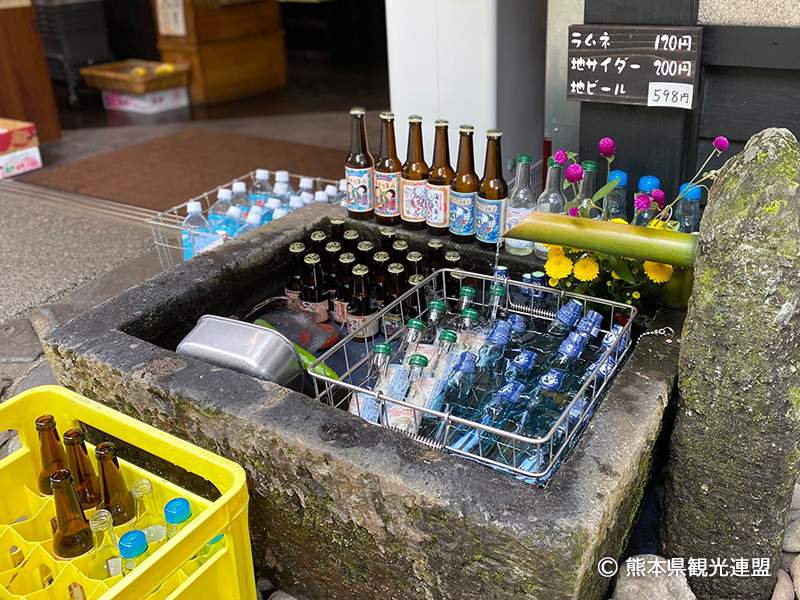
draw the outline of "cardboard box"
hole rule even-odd
[[[186,87],[178,87],[169,89],[156,91],[144,94],[136,94],[107,90],[102,91],[103,104],[106,110],[122,111],[143,114],[156,114],[189,106],[189,95]]]
[[[38,169],[42,167],[42,163],[40,151],[38,146],[34,146],[19,151],[2,154],[0,154],[0,180],[9,178]]]
[[[8,119],[4,119],[0,118],[0,156],[10,153],[34,147],[38,147],[39,143],[35,125],[33,123]]]

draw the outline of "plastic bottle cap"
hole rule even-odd
[[[201,202],[197,201],[192,201],[187,204],[187,215],[198,214],[202,214],[202,206]]]
[[[312,203],[314,200],[314,195],[309,192],[305,191],[301,193],[301,198],[304,204],[306,205]]]
[[[596,172],[597,170],[597,165],[595,161],[588,160],[581,162],[581,167],[582,167],[584,171],[592,172]]]
[[[314,202],[328,202],[329,198],[328,193],[325,192],[327,191],[318,190],[314,195]]]
[[[459,295],[462,296],[469,297],[473,299],[476,298],[476,291],[473,287],[469,286],[463,286],[460,288]]]
[[[533,271],[535,272],[531,272],[531,276],[535,283],[538,280],[544,280],[545,276],[545,273],[541,271]]]
[[[424,355],[415,354],[410,358],[409,363],[410,366],[417,366],[428,367],[428,360]]]
[[[261,206],[257,205],[256,206],[252,206],[248,214],[252,214],[254,213],[260,215],[258,216],[262,216],[264,210]]]
[[[494,274],[496,278],[503,279],[507,279],[509,276],[509,268],[503,265],[499,265],[495,268],[495,272]]]
[[[500,389],[497,393],[498,396],[509,402],[515,402],[519,400],[523,388],[523,384],[515,380],[512,380]]]
[[[288,211],[284,208],[276,208],[274,211],[273,216],[273,220],[287,215]]]
[[[339,191],[343,192],[347,192],[348,191],[348,187],[347,180],[345,179],[341,179],[339,183]]]
[[[233,193],[246,193],[246,185],[244,182],[238,181],[239,182],[234,182],[232,186]]]
[[[477,356],[469,352],[465,351],[460,356],[457,362],[454,366],[454,370],[466,373],[474,373],[476,368]]]
[[[559,163],[557,163],[553,157],[549,157],[547,160],[547,164],[549,168],[556,168],[560,167]]]
[[[414,329],[419,331],[423,331],[425,329],[425,325],[421,320],[411,318],[407,323],[407,329]]]
[[[434,300],[429,303],[428,308],[431,310],[437,310],[442,312],[446,311],[446,306],[444,302],[440,300]]]
[[[266,208],[273,210],[279,209],[281,205],[281,201],[277,198],[272,197],[267,200],[266,204]]]
[[[473,320],[477,320],[479,318],[479,314],[477,310],[469,308],[462,310],[462,317],[464,318],[468,318]]]
[[[289,206],[293,208],[299,208],[305,205],[301,196],[291,196],[290,199]]]
[[[490,288],[490,295],[502,297],[506,297],[507,293],[506,288],[502,285],[493,284]]]
[[[524,318],[520,315],[516,314],[509,315],[509,321],[511,325],[511,328],[514,333],[525,333],[526,329]]]
[[[251,210],[248,215],[246,222],[248,224],[258,226],[261,222],[261,215],[260,211]]]
[[[527,154],[518,154],[517,157],[517,163],[528,164],[532,163],[532,159],[531,155]]]
[[[329,184],[325,187],[325,194],[331,197],[335,197],[337,193],[337,189],[335,185]]]
[[[256,172],[255,178],[259,181],[268,181],[269,179],[269,171],[264,169],[257,169]]]
[[[219,189],[218,192],[217,197],[218,199],[229,200],[232,198],[232,191],[228,189]]]
[[[694,184],[685,183],[681,185],[679,191],[682,195],[682,199],[695,200],[699,200],[702,195],[702,188]]]
[[[620,180],[617,186],[627,186],[628,180],[628,175],[624,171],[618,170],[613,170],[609,175],[609,181],[613,181],[616,179]]]
[[[236,220],[240,220],[242,215],[242,210],[235,206],[231,206],[226,213],[226,217],[235,219]]]
[[[457,335],[454,331],[450,330],[441,330],[439,339],[450,342],[457,342]]]
[[[530,273],[523,273],[522,276],[522,282],[527,283],[532,283],[532,274]]]
[[[373,347],[373,352],[377,354],[382,354],[391,355],[392,351],[391,345],[387,343],[378,343]]]
[[[191,507],[187,499],[180,497],[174,498],[167,502],[164,509],[165,521],[170,524],[179,524],[186,521],[192,517]]]
[[[301,177],[299,187],[302,189],[312,190],[314,185],[313,183],[313,179],[309,177]]]
[[[287,183],[288,185],[289,179],[289,172],[285,170],[279,170],[281,171],[276,171],[276,182]]]
[[[640,190],[644,192],[648,192],[660,188],[660,181],[657,177],[650,175],[645,175],[639,179],[638,186]]]
[[[143,532],[138,530],[131,530],[122,535],[119,539],[119,546],[120,556],[125,559],[134,559],[140,556],[146,552],[148,548],[147,538]]]

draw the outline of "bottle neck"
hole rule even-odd
[[[562,193],[561,184],[562,186],[562,169],[561,165],[550,167],[549,166],[547,175],[545,193]],[[530,169],[528,167],[528,173],[530,173]]]
[[[596,172],[592,171],[584,171],[583,179],[581,181],[579,191],[579,196],[583,199],[590,198],[594,195],[595,189],[595,184]]]
[[[466,387],[469,388],[472,382],[472,375],[473,374],[455,370],[450,378],[449,387],[453,388],[458,389]]]
[[[423,373],[424,367],[418,365],[414,365],[410,367],[409,376],[409,383],[411,384],[421,378]]]
[[[458,307],[456,311],[459,315],[463,310],[470,308],[472,305],[473,299],[469,296],[464,295],[459,298],[459,302]]]
[[[496,320],[500,307],[500,303],[501,297],[498,295],[491,295],[490,299],[489,310],[489,318],[492,320]]]
[[[516,188],[530,188],[530,163],[526,163],[518,162],[515,178],[515,184]],[[548,173],[548,180],[547,184],[549,187],[550,181],[550,173]]]
[[[99,553],[103,548],[110,547],[115,549],[118,547],[111,523],[109,523],[109,526],[99,531],[93,531],[95,554]]]
[[[382,121],[381,130],[380,155],[379,159],[392,159],[397,160],[394,124],[392,121]]]
[[[407,157],[407,162],[411,164],[424,162],[424,157],[422,141],[422,136],[421,123],[411,123],[409,126],[409,131]]]
[[[74,485],[70,484],[54,490],[54,496],[56,515],[58,526],[64,534],[71,533],[88,525],[76,493]]]
[[[466,133],[461,133],[459,140],[459,147],[456,171],[461,174],[469,174],[475,172],[473,147],[472,138],[472,134]]]
[[[152,492],[135,498],[137,511],[137,517],[147,513],[155,515],[159,514],[156,508],[154,496],[153,496]]]
[[[433,156],[433,167],[439,167],[446,168],[450,167],[449,141],[448,136],[448,127],[436,127]]]
[[[496,138],[487,138],[487,143],[484,170],[484,180],[493,180],[502,179],[502,162],[500,140]]]
[[[357,155],[366,154],[366,133],[364,120],[363,116],[357,115],[352,116],[351,129],[351,143],[350,154]]]

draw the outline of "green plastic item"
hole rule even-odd
[[[298,352],[303,367],[307,370],[316,359],[315,356],[296,344],[292,344]],[[318,374],[334,379],[338,380],[339,378],[338,374],[325,365],[320,364],[312,371]],[[253,323],[255,324],[268,329],[279,331],[277,328],[262,319],[258,319]]]

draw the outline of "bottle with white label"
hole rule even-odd
[[[392,350],[390,345],[385,343],[379,343],[374,345],[372,357],[366,376],[358,383],[358,387],[376,391],[376,387],[380,378],[386,378],[386,369],[388,365]],[[354,392],[351,396],[349,407],[349,412],[363,418],[368,421],[378,423],[378,404],[373,397],[366,394]]]
[[[430,398],[438,394],[438,390],[434,389],[438,380],[422,375],[428,364],[428,360],[425,356],[416,354],[409,359],[409,370],[404,397],[395,398],[419,406],[427,407]],[[407,433],[414,434],[418,432],[422,416],[421,412],[410,408],[387,402],[387,426]]]
[[[478,195],[476,202],[476,237],[479,247],[488,251],[496,251],[501,234],[505,231],[507,197],[508,197],[508,186],[502,174],[502,166],[501,143],[502,131],[494,129],[487,131],[487,140],[484,175],[479,184]]]
[[[451,182],[449,217],[449,229],[451,241],[458,244],[468,244],[475,242],[475,205],[479,183],[479,179],[474,167],[474,153],[473,144],[474,128],[470,125],[460,125],[459,130],[459,148],[455,174]]]
[[[427,176],[427,185],[428,207],[426,217],[427,230],[431,235],[442,236],[447,235],[449,231],[449,218],[450,184],[454,175],[454,171],[450,163],[449,138],[449,122],[445,120],[436,120],[435,125],[435,134],[433,162]]]
[[[508,200],[507,217],[507,228],[511,229],[531,213],[536,208],[536,197],[530,185],[531,156],[527,154],[519,154],[516,159],[517,165],[515,180],[515,186],[511,192]],[[529,241],[510,238],[505,238],[505,249],[510,255],[525,256],[531,254],[534,248],[534,243]]]
[[[559,214],[564,214],[567,200],[562,188],[562,167],[551,157],[548,161],[548,169],[546,183],[544,191],[538,198],[536,206],[537,211]],[[543,260],[547,260],[549,251],[545,245],[537,242],[534,247],[534,252],[537,258]]]
[[[409,130],[407,158],[401,169],[401,216],[403,227],[410,230],[425,229],[427,212],[427,176],[429,168],[424,159],[424,153],[422,139],[422,118],[418,115],[413,115],[408,118]]]

